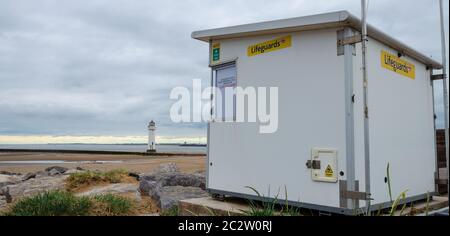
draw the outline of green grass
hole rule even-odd
[[[253,201],[249,201],[250,209],[242,212],[248,216],[301,216],[299,209],[294,207],[289,207],[287,195],[288,197],[286,186],[285,189],[285,197],[286,197],[284,206],[280,204],[278,199],[279,193],[270,201],[266,202],[262,202],[258,204]],[[258,198],[264,198],[256,189],[248,186],[245,188],[248,188],[255,192]]]
[[[111,194],[106,194],[102,195],[98,195],[94,197],[94,200],[102,207],[99,207],[105,214],[102,215],[110,215],[114,216],[123,215],[129,213],[132,207],[132,203],[127,199],[122,197]]]
[[[124,177],[125,177],[129,174],[124,170],[118,169],[116,170],[112,170],[107,172],[91,171],[87,171],[78,173],[74,173],[69,176],[66,181],[67,187],[68,189],[72,189],[87,185],[94,183],[106,182],[109,183],[120,183]]]
[[[179,210],[178,206],[174,206],[169,209],[162,212],[161,213],[160,215],[163,216],[179,216]]]
[[[387,216],[394,216],[401,202],[405,200],[407,195],[405,194],[409,191],[407,190],[406,190],[400,193],[395,200],[393,200],[391,180],[390,167],[390,163],[388,163],[386,169],[387,188],[388,194],[391,204],[390,208],[387,211]],[[380,216],[385,215],[385,211],[380,208],[377,213],[376,216]],[[403,213],[407,206],[405,202],[400,210],[400,211],[399,215],[403,215]],[[369,211],[368,213],[365,213],[370,216],[370,206],[369,208],[368,207]]]
[[[4,215],[9,216],[86,216],[90,215],[99,216],[108,216],[129,215],[131,212],[134,204],[129,200],[125,198],[111,194],[99,195],[92,197],[80,197],[76,196],[72,193],[63,191],[51,191],[24,198],[15,203]]]
[[[77,197],[70,193],[61,191],[50,191],[52,192],[47,192],[30,197],[25,198],[20,200],[12,206],[12,208],[5,215],[12,216],[79,216],[88,215],[90,207],[93,205],[90,199],[86,197]]]

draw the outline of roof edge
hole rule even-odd
[[[216,39],[220,39],[244,37],[268,34],[295,31],[310,30],[327,28],[348,26],[353,28],[358,31],[361,31],[362,23],[360,19],[344,9],[343,11],[339,11],[314,15],[260,22],[227,27],[196,31],[192,32],[191,36],[192,38],[206,42]],[[442,69],[443,67],[441,63],[426,55],[412,48],[398,40],[390,36],[368,23],[368,36],[389,46],[403,54],[409,56],[430,67],[436,69]]]
[[[212,39],[216,39],[219,35],[224,38],[227,36],[240,35],[235,37],[243,37],[242,34],[260,35],[267,31],[280,30],[284,29],[285,30],[294,29],[299,30],[303,27],[311,28],[311,26],[315,26],[319,27],[319,25],[334,24],[347,21],[351,14],[347,11],[337,11],[307,16],[298,17],[253,23],[217,28],[196,31],[192,32],[191,37],[195,39],[207,42]]]

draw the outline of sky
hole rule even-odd
[[[148,122],[152,119],[157,122],[157,142],[205,140],[206,128],[205,123],[186,123],[176,124],[170,121],[169,110],[174,101],[169,99],[170,90],[177,86],[192,87],[192,79],[202,79],[206,82],[209,78],[208,57],[208,44],[190,38],[192,31],[321,13],[346,9],[355,15],[360,16],[360,0],[282,0],[278,1],[256,0],[230,0],[224,1],[202,0],[167,0],[163,1],[123,0],[1,0],[0,5],[0,143],[93,142],[100,140],[107,142],[145,142]],[[368,18],[369,23],[421,52],[440,61],[441,56],[438,0],[370,0]],[[442,88],[439,81],[436,85],[436,109],[438,117],[437,126],[443,128],[443,113]],[[446,33],[448,50],[448,11],[445,11]],[[444,0],[446,10],[449,2]]]

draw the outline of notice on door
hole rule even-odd
[[[220,43],[216,43],[212,45],[212,61],[215,62],[220,60]]]
[[[389,53],[383,50],[381,52],[381,64],[383,68],[387,69],[407,77],[414,80],[415,78],[415,65],[405,60],[400,59],[398,56]]]

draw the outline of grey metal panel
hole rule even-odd
[[[361,20],[347,11],[334,12],[300,17],[242,25],[192,32],[192,38],[208,42],[209,40],[233,38],[260,35],[278,33],[298,31],[349,26],[358,30],[361,28]],[[442,69],[442,64],[410,47],[405,44],[370,25],[368,25],[368,36],[373,38],[391,47],[396,50],[417,60],[435,69]]]
[[[354,104],[352,99],[354,94],[353,85],[353,55],[354,45],[348,44],[344,46],[344,54],[345,88],[345,110],[346,118],[345,116],[346,125],[345,123],[346,133],[346,171],[345,175],[347,180],[347,187],[346,185],[348,191],[355,191],[355,167],[354,126]],[[344,28],[344,36],[345,38],[353,36],[353,32],[351,28]],[[348,199],[348,208],[353,209],[356,205],[356,200],[352,199]]]
[[[208,188],[209,184],[209,166],[210,144],[210,126],[212,115],[212,109],[210,113],[211,117],[207,124],[207,142],[206,161],[206,170],[205,177],[206,175],[205,182],[206,188]],[[209,44],[208,63],[210,63],[211,59],[212,47],[212,43],[210,40]],[[213,87],[213,74],[214,72],[213,68],[210,68],[210,84],[211,88]],[[209,100],[213,101],[213,97],[211,96]],[[211,89],[211,95],[212,95],[213,90]]]
[[[434,81],[432,80],[433,74],[433,72],[430,68],[430,80],[432,96],[432,105],[433,115],[433,127],[434,147],[435,165],[435,179],[439,179],[439,170],[438,159],[437,148],[436,129],[436,121],[435,116],[436,118],[435,105],[435,100],[434,85]],[[439,187],[437,183],[435,185],[435,191],[438,192]]]

